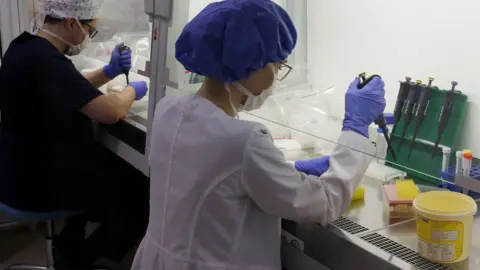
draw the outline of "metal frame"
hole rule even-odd
[[[5,268],[5,270],[54,270],[54,247],[55,227],[54,220],[46,221],[47,229],[45,236],[46,242],[46,266],[27,264],[20,263],[18,264],[13,264]],[[95,270],[107,270],[106,268],[100,267]]]
[[[168,27],[172,16],[173,0],[144,0],[145,13],[149,16],[149,20],[152,22],[151,45],[151,60],[147,62],[145,71],[142,75],[150,77],[148,116],[146,130],[146,144],[145,155],[140,154],[135,150],[116,138],[107,134],[99,129],[99,133],[103,135],[102,143],[109,149],[141,171],[147,176],[149,176],[149,170],[148,159],[150,151],[150,141],[155,109],[158,101],[164,97],[166,92],[166,85],[170,83],[169,74],[166,57],[168,45]]]
[[[2,30],[0,26],[0,67],[3,61],[3,56],[4,54],[2,40]],[[1,17],[0,19],[1,22]],[[0,15],[1,16],[1,13]]]
[[[154,115],[156,105],[160,99],[164,98],[166,91],[166,86],[169,79],[166,57],[167,53],[168,35],[168,26],[171,19],[173,5],[172,0],[145,0],[145,11],[150,17],[152,23],[151,52],[151,62],[147,65],[149,66],[150,84],[150,89],[155,91],[149,91],[149,101],[147,131],[147,140],[145,153],[147,160],[150,152],[150,141]]]

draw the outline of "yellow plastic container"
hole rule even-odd
[[[417,187],[413,180],[397,180],[396,182],[397,196],[399,199],[404,200],[414,200],[417,195],[418,197],[419,192]]]
[[[431,191],[417,196],[412,204],[417,216],[418,251],[421,256],[431,261],[443,263],[454,263],[462,261],[468,258],[470,254],[472,228],[474,216],[477,211],[477,206],[474,200],[468,196],[460,193],[445,191]]]
[[[364,199],[365,192],[365,188],[361,186],[357,188],[354,193],[352,197],[352,201],[354,201]]]

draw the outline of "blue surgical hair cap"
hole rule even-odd
[[[233,82],[247,79],[254,72],[271,63],[284,61],[291,53],[297,43],[297,32],[290,17],[284,9],[270,0],[227,0],[211,3],[186,25],[176,43],[176,58],[188,71],[208,77],[216,78],[224,82]]]

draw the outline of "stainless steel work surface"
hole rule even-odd
[[[384,206],[382,185],[381,181],[366,177],[363,182],[366,191],[364,200],[352,203],[351,207],[344,216],[347,220],[342,219],[334,223],[335,226],[347,231],[356,237],[369,242],[368,246],[371,248],[371,244],[378,247],[385,251],[396,251],[401,248],[398,244],[411,250],[417,253],[417,243],[416,224],[414,219],[406,220],[389,220],[386,212]],[[470,258],[463,262],[454,264],[448,264],[446,269],[480,269],[480,214],[476,214],[472,236],[472,244]],[[418,256],[403,256],[403,260],[420,266],[408,268],[409,269],[442,269],[442,268],[431,266],[437,264],[429,264],[422,260],[418,260]],[[396,244],[390,241],[398,243]]]

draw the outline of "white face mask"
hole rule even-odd
[[[67,45],[69,46],[65,54],[69,56],[73,56],[78,55],[91,43],[91,39],[89,35],[85,30],[78,20],[76,20],[77,23],[80,28],[85,35],[85,39],[82,43],[78,45],[74,45],[56,34],[46,29],[42,29],[41,31],[50,35],[58,39],[63,42]]]
[[[271,96],[276,86],[276,75],[271,86],[263,91],[262,91],[260,95],[256,96],[245,88],[241,84],[237,82],[233,83],[236,89],[237,89],[247,96],[247,100],[246,100],[244,105],[242,106],[240,110],[243,111],[250,111],[258,109],[263,105],[267,98]]]
[[[249,111],[259,109],[264,103],[267,98],[272,95],[273,92],[276,87],[277,81],[277,75],[274,70],[274,79],[271,86],[263,91],[260,95],[256,96],[245,88],[240,83],[236,82],[232,83],[233,86],[240,91],[246,95],[247,95],[247,99],[244,105],[240,109],[240,111]],[[229,94],[230,102],[231,106],[235,113],[238,119],[238,111],[234,105],[231,99],[231,95]],[[224,88],[230,93],[231,89],[230,84],[226,83]]]
[[[85,49],[89,46],[91,42],[91,38],[87,35],[82,43],[78,45],[68,45],[70,46],[66,53],[69,56],[73,56],[78,55]]]

